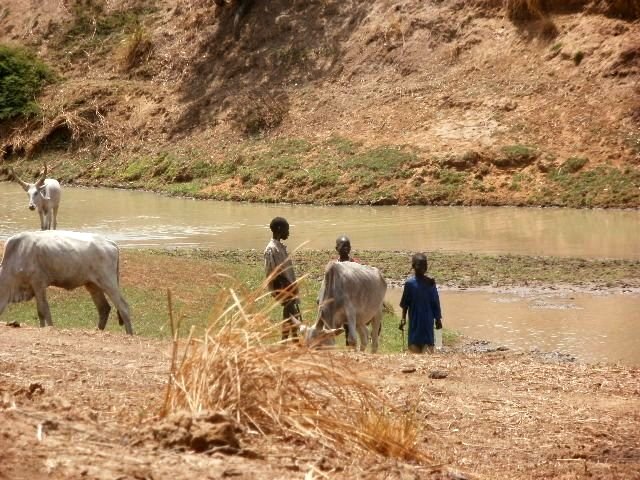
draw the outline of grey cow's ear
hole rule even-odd
[[[40,194],[46,200],[50,200],[50,197],[46,196],[46,187],[43,185],[38,187],[38,190]]]

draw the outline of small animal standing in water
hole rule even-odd
[[[20,184],[27,193],[29,197],[28,209],[32,210],[37,210],[40,218],[41,230],[55,230],[57,226],[57,216],[61,195],[61,187],[57,180],[50,178],[46,178],[47,172],[47,166],[45,163],[43,175],[34,183],[27,183],[22,180],[11,170],[12,175],[15,181]]]

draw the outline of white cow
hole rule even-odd
[[[5,245],[4,256],[0,265],[0,316],[9,303],[27,301],[35,297],[41,327],[52,325],[50,309],[46,297],[46,288],[52,285],[70,290],[83,286],[88,290],[99,313],[98,329],[105,328],[111,308],[105,296],[109,297],[117,309],[120,325],[124,325],[126,333],[133,334],[130,318],[129,308],[119,289],[119,250],[115,242],[94,234],[51,230],[20,233],[9,238]]]
[[[22,180],[12,171],[13,178],[18,182],[27,193],[29,197],[29,203],[28,208],[31,210],[37,210],[40,218],[41,230],[57,229],[57,216],[61,195],[61,187],[57,180],[50,178],[45,178],[47,174],[47,166],[44,165],[44,172],[40,178],[36,183],[27,183]]]
[[[380,271],[376,268],[353,262],[333,262],[327,264],[319,296],[319,312],[317,322],[310,332],[306,332],[306,339],[312,341],[320,336],[324,338],[320,343],[329,344],[335,340],[334,332],[341,333],[343,324],[348,326],[348,344],[356,347],[356,330],[360,341],[360,350],[365,351],[369,341],[369,332],[366,326],[370,325],[371,345],[372,353],[376,353],[378,348],[378,338],[382,322],[382,313],[384,297],[386,292],[387,284]]]

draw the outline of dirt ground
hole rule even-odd
[[[552,2],[543,19],[521,22],[509,18],[503,0],[371,1],[256,1],[234,37],[232,30],[234,2],[219,8],[211,0],[111,1],[46,0],[0,7],[0,42],[29,46],[58,72],[61,80],[45,88],[40,99],[43,120],[0,124],[0,149],[4,158],[21,172],[36,175],[45,160],[63,182],[157,189],[203,197],[257,201],[368,203],[638,207],[637,168],[640,161],[639,25],[636,11],[615,0]],[[347,151],[363,143],[361,154],[369,158],[376,146],[417,152],[386,178],[343,178],[344,156],[331,165],[327,140],[334,139]],[[297,166],[265,174],[260,158],[277,140],[300,139],[308,142],[306,154],[274,153],[280,163],[293,155]],[[577,169],[586,174],[600,167],[615,169],[616,175],[601,184],[587,174],[571,199],[550,175]],[[122,68],[123,53],[135,53],[136,37],[147,45],[133,67]],[[232,175],[225,170],[241,164],[245,167]],[[253,178],[244,170],[261,170]]]
[[[640,479],[640,370],[613,365],[587,365],[564,361],[563,357],[534,355],[468,342],[458,348],[427,356],[354,354],[347,352],[326,352],[322,355],[343,355],[396,406],[414,410],[423,425],[420,441],[433,460],[430,465],[417,465],[375,455],[333,455],[319,447],[272,436],[264,437],[233,427],[233,420],[221,415],[203,426],[208,431],[227,432],[201,454],[174,441],[185,421],[158,418],[169,366],[169,342],[86,330],[66,330],[0,326],[0,479],[81,478],[114,479],[251,478],[255,479],[370,478],[409,479],[427,478],[486,479],[583,478]]]

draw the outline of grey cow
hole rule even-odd
[[[319,296],[319,312],[317,321],[314,327],[307,329],[303,337],[308,342],[313,342],[316,337],[324,338],[322,344],[330,344],[336,337],[331,332],[340,333],[343,325],[347,324],[348,345],[356,346],[356,330],[360,341],[360,349],[364,352],[369,342],[369,331],[367,327],[370,326],[371,345],[372,353],[376,353],[378,348],[378,341],[382,320],[383,303],[387,287],[386,281],[378,269],[353,262],[331,262],[326,266],[324,277]]]
[[[43,173],[36,183],[28,183],[21,180],[12,170],[12,176],[22,187],[27,193],[29,197],[28,209],[33,210],[37,210],[40,218],[41,230],[57,229],[57,215],[61,197],[61,189],[58,181],[51,178],[45,178],[47,174],[47,167],[45,164]]]
[[[99,313],[98,329],[105,328],[111,308],[105,296],[109,297],[117,309],[120,325],[124,325],[126,333],[133,334],[128,305],[119,288],[119,248],[114,242],[96,234],[49,230],[25,232],[10,237],[5,244],[4,256],[0,265],[0,316],[8,304],[27,301],[35,296],[40,327],[52,326],[51,313],[46,297],[47,286],[55,286],[70,290],[83,286],[88,290]]]

